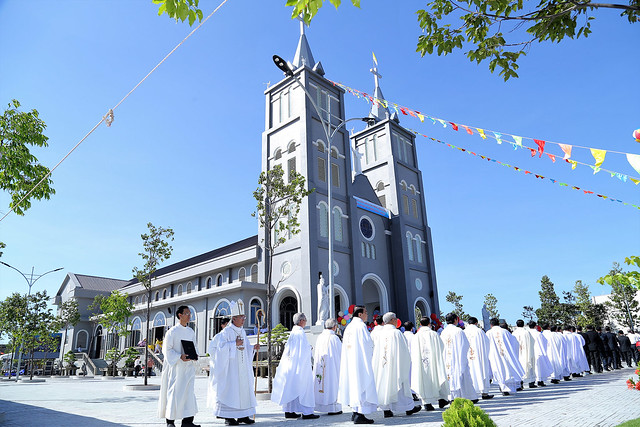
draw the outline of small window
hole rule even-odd
[[[294,141],[291,141],[289,145],[288,146],[288,153],[291,153],[295,152],[296,148],[296,145]]]
[[[288,167],[288,170],[289,182],[291,181],[291,177],[296,173],[296,159],[297,158],[293,157],[289,159],[287,163]]]
[[[405,214],[409,214],[409,199],[407,195],[402,195],[403,205],[403,213]]]
[[[206,289],[210,289],[212,285],[212,278],[210,277],[208,277],[206,281]]]
[[[403,191],[407,191],[407,185],[405,181],[403,179],[400,184],[401,188]]]
[[[406,236],[406,242],[409,260],[414,261],[413,243],[413,239],[411,233],[407,231]]]
[[[385,187],[385,184],[381,181],[379,181],[376,186],[376,190],[379,191],[384,191]]]
[[[318,180],[322,182],[326,182],[327,181],[326,172],[326,163],[324,158],[318,157]]]
[[[144,295],[142,297],[141,303],[142,301],[142,304],[146,304],[147,302],[147,297],[148,296]]]
[[[250,305],[250,325],[252,325],[257,326],[258,322],[257,316],[256,314],[262,307],[261,303],[257,298],[256,300],[255,298],[251,300]],[[264,323],[264,319],[260,319],[263,321]]]
[[[139,304],[139,299],[137,296],[134,298],[134,303],[132,304],[136,305]]]
[[[332,172],[331,178],[332,182],[332,186],[340,188],[339,170],[339,166],[336,164],[332,163],[331,166],[331,174]]]
[[[409,187],[409,189],[414,196],[417,192],[415,187],[412,183]]]
[[[251,267],[250,271],[251,279],[252,282],[257,283],[258,281],[258,266],[257,264],[253,264]]]
[[[422,245],[421,239],[420,236],[416,235],[415,238],[416,253],[416,257],[418,262],[421,263],[423,262]]]
[[[189,294],[192,292],[192,284],[193,283],[189,282],[188,283],[186,286],[186,293]]]
[[[163,291],[163,295],[162,298],[163,300],[167,298],[167,290],[166,287]]]
[[[386,199],[385,195],[378,196],[379,202],[381,206],[386,208]]]
[[[328,235],[328,206],[324,203],[319,203],[318,207],[319,209],[319,226],[320,236],[326,238]]]
[[[418,212],[417,201],[414,199],[411,200],[412,210],[413,216],[416,218],[418,218]]]
[[[331,157],[335,159],[338,159],[338,150],[334,147],[332,147],[331,150]]]
[[[372,223],[368,218],[364,217],[362,217],[359,224],[360,226],[360,230],[362,235],[365,239],[370,240],[373,238],[374,234],[374,227]]]
[[[361,242],[361,245],[362,257],[365,257],[366,255],[366,244],[365,242]]]
[[[238,276],[238,280],[241,281],[245,281],[246,277],[246,271],[244,267],[242,267],[239,269]]]
[[[323,142],[321,141],[317,141],[317,148],[319,152],[324,153],[325,151],[325,146]]]
[[[154,301],[159,301],[159,291],[156,291],[154,295]]]
[[[218,287],[222,286],[223,279],[222,274],[218,274],[217,278],[216,279],[216,286]]]
[[[375,260],[376,258],[376,250],[375,245],[371,244],[371,258]]]
[[[334,235],[334,239],[339,242],[342,242],[343,239],[342,214],[341,210],[338,208],[334,208],[333,213],[333,221]]]
[[[277,160],[281,159],[282,155],[282,151],[279,149],[277,149],[274,155],[274,159]]]
[[[183,288],[182,284],[179,284],[177,288],[177,296],[181,296],[183,292]]]

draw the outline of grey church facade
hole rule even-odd
[[[290,328],[292,314],[303,311],[314,325],[318,315],[317,286],[320,272],[327,281],[329,274],[329,236],[333,235],[334,312],[346,311],[350,304],[364,304],[370,313],[393,311],[403,320],[414,320],[418,309],[423,316],[439,312],[437,288],[431,234],[427,218],[422,176],[418,167],[414,135],[401,126],[396,113],[392,114],[378,103],[373,103],[365,129],[350,135],[343,125],[345,120],[344,91],[325,78],[322,65],[315,62],[302,26],[301,34],[292,66],[294,73],[265,90],[266,118],[262,141],[262,171],[281,165],[287,176],[292,170],[302,174],[312,192],[303,202],[299,217],[300,233],[290,236],[273,252],[273,283],[279,283],[272,304],[273,324],[282,323]],[[192,310],[192,326],[196,330],[199,352],[205,353],[208,343],[219,329],[218,319],[228,313],[230,300],[242,300],[248,318],[245,326],[251,331],[256,325],[255,311],[265,308],[265,280],[267,267],[264,255],[264,229],[259,229],[257,235],[159,269],[152,283],[150,324],[153,339],[162,337],[167,328],[175,325],[175,308],[185,304]],[[121,340],[121,345],[135,345],[143,337],[146,323],[146,291],[137,281],[128,281],[120,290],[127,293],[134,306],[131,322],[132,335]],[[93,357],[100,357],[103,351],[97,344],[110,341],[106,337],[98,339],[101,331],[93,329],[90,340],[82,334],[82,345],[76,345],[76,331],[70,330],[70,338],[63,350],[83,348]],[[65,280],[55,300],[61,302],[73,295],[74,281]],[[323,120],[336,134],[329,144],[323,129]],[[376,98],[382,98],[377,71],[374,67]],[[300,85],[304,86],[320,110],[320,116]],[[331,213],[329,208],[327,182],[331,180]]]

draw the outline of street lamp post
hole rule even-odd
[[[327,142],[327,173],[328,223],[328,241],[329,263],[328,269],[329,275],[329,306],[330,318],[336,319],[334,300],[333,250],[332,197],[331,166],[332,140],[338,130],[350,121],[357,120],[368,122],[374,119],[368,117],[364,118],[352,118],[341,121],[331,133],[331,120],[330,116],[326,122],[322,113],[311,95],[296,75],[289,64],[282,58],[277,55],[273,55],[273,60],[276,66],[289,77],[293,77],[297,84],[304,92],[306,96],[310,101],[321,121]]]
[[[14,270],[21,274],[26,281],[29,288],[27,296],[27,312],[28,310],[28,299],[31,293],[31,289],[35,282],[44,276],[50,273],[56,272],[61,270],[64,268],[59,268],[51,270],[39,275],[34,275],[34,268],[33,266],[29,278],[22,272],[18,269],[4,262],[0,261],[0,265],[1,264]],[[18,357],[18,364],[16,374],[16,381],[19,381],[22,350],[22,342],[20,345]],[[11,366],[10,368],[9,376],[11,376]]]

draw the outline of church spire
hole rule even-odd
[[[380,88],[379,79],[383,77],[378,73],[377,65],[378,66],[377,60],[374,53],[372,52],[373,57],[374,67],[369,70],[374,76],[374,82],[375,86],[373,95],[374,101],[371,106],[369,117],[373,118],[377,120],[384,120],[390,117],[389,109],[381,104],[385,101],[378,102],[378,100],[384,100],[384,97]]]
[[[314,68],[315,62],[310,48],[305,34],[305,24],[301,17],[298,17],[300,24],[300,36],[299,41],[293,62],[293,65],[296,69],[305,65],[310,68]]]

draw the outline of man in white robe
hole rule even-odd
[[[490,380],[492,376],[489,358],[489,350],[490,344],[485,332],[477,326],[479,320],[473,316],[468,319],[468,325],[465,327],[464,332],[469,342],[469,351],[467,356],[469,363],[471,376],[474,388],[478,394],[483,399],[491,399],[495,395],[489,394]]]
[[[378,342],[373,351],[373,367],[379,408],[384,411],[384,418],[392,417],[394,412],[405,411],[408,416],[420,410],[420,406],[415,407],[410,386],[410,374],[411,358],[407,342],[401,331],[397,329],[397,318],[395,313],[389,312],[382,317],[385,324],[378,337]]]
[[[572,326],[571,329],[574,341],[575,341],[577,357],[577,363],[579,368],[582,372],[586,372],[591,374],[589,363],[586,354],[585,350],[586,344],[585,335],[582,334],[582,330],[580,327],[580,331],[576,331],[576,327]]]
[[[468,360],[469,342],[462,329],[457,326],[459,319],[457,315],[453,313],[449,313],[446,317],[447,324],[440,334],[440,338],[444,345],[444,356],[445,368],[450,387],[450,396],[449,398],[452,402],[457,397],[468,399],[474,403],[478,402],[477,392],[474,389],[471,377]],[[442,408],[449,402],[440,402],[439,407]]]
[[[207,407],[214,409],[216,400],[214,383],[215,382],[214,371],[216,350],[222,335],[218,332],[210,342],[208,347],[209,361],[209,373],[207,393]],[[225,328],[228,324],[230,319],[226,317],[220,320],[221,330]]]
[[[214,389],[216,401],[213,415],[225,419],[225,425],[251,424],[255,422],[252,418],[256,412],[256,401],[254,393],[253,358],[256,351],[260,348],[259,344],[251,346],[243,326],[246,318],[244,314],[244,304],[239,300],[230,302],[231,323],[219,333],[220,337],[215,350],[214,379]]]
[[[557,330],[555,326],[549,326],[548,324],[544,324],[542,333],[547,340],[547,354],[553,370],[550,376],[551,380],[551,383],[558,384],[563,377],[565,369],[565,350],[561,336],[555,331]]]
[[[534,348],[536,360],[535,367],[537,386],[542,387],[547,386],[543,381],[553,375],[553,368],[547,355],[547,345],[548,347],[547,339],[543,334],[536,329],[536,322],[532,320],[528,324],[530,333],[534,339],[535,343],[535,347]]]
[[[410,352],[411,350],[412,341],[414,337],[414,326],[412,322],[411,321],[407,321],[402,324],[405,329],[403,333],[404,337],[406,338],[409,349]]]
[[[492,318],[490,321],[491,328],[487,333],[490,343],[489,358],[494,380],[498,383],[504,397],[521,390],[520,384],[524,373],[520,364],[518,357],[518,344],[509,331],[500,327],[498,318]]]
[[[167,427],[175,427],[174,421],[181,418],[183,427],[200,427],[192,422],[198,410],[195,395],[195,385],[196,361],[189,358],[185,353],[182,341],[191,341],[195,349],[195,332],[187,326],[191,319],[190,309],[186,306],[180,306],[176,312],[179,323],[171,328],[165,335],[162,348],[164,360],[158,409],[158,416],[166,419]]]
[[[521,381],[528,384],[529,388],[536,388],[535,379],[536,379],[535,370],[536,359],[535,352],[535,340],[529,331],[529,328],[524,328],[524,321],[520,319],[516,323],[516,327],[514,330],[512,335],[517,339],[519,346],[519,360],[524,372],[524,375]]]
[[[373,373],[372,362],[374,345],[366,325],[368,314],[365,306],[355,306],[352,319],[345,329],[343,336],[338,397],[338,402],[351,407],[353,411],[352,420],[356,424],[372,424],[373,420],[364,416],[377,410],[378,403],[375,380]]]
[[[437,402],[447,404],[450,391],[447,375],[444,362],[444,345],[437,333],[430,328],[430,320],[427,316],[420,319],[420,327],[414,337],[411,349],[411,388],[418,395],[427,411],[431,411],[435,410],[433,405]]]
[[[374,345],[376,344],[377,337],[379,333],[382,329],[384,325],[383,318],[381,315],[374,320],[375,324],[375,325],[371,332],[370,331],[370,336],[373,341]]]
[[[565,381],[571,381],[571,373],[574,367],[573,364],[573,357],[571,345],[571,341],[567,335],[563,334],[563,330],[562,326],[558,326],[555,333],[560,336],[563,348],[563,377]]]
[[[314,419],[320,416],[313,414],[315,406],[314,384],[311,361],[312,355],[311,348],[304,331],[307,321],[306,314],[297,312],[293,317],[294,325],[290,333],[274,377],[273,388],[271,396],[272,401],[282,406],[286,418],[299,418],[302,412],[302,419]]]
[[[315,403],[315,411],[320,412],[326,412],[330,415],[337,415],[342,414],[342,405],[337,402],[339,380],[341,359],[342,343],[336,334],[337,327],[337,323],[335,319],[327,319],[324,324],[324,329],[316,341],[314,356],[314,366],[313,370]]]

